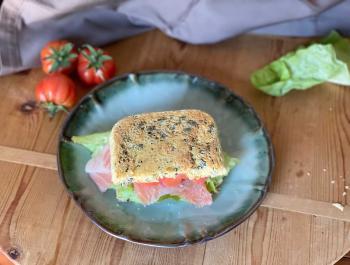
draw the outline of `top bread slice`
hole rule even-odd
[[[224,160],[222,150],[218,136],[218,131],[214,119],[207,113],[197,110],[181,110],[177,111],[171,111],[148,113],[126,117],[116,123],[113,127],[110,139],[111,161],[112,179],[114,184],[124,184],[136,182],[155,182],[164,177],[169,178],[174,178],[179,174],[184,174],[190,179],[198,179],[204,177],[213,177],[227,175],[228,171],[224,166]]]

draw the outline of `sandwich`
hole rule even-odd
[[[88,174],[102,192],[113,188],[116,192],[116,198],[120,201],[126,201],[148,205],[167,199],[182,200],[200,207],[210,205],[213,201],[212,194],[217,193],[224,178],[236,164],[238,160],[231,157],[223,152],[218,135],[218,130],[214,120],[209,114],[198,110],[180,110],[172,111],[146,113],[123,118],[114,125],[111,131],[84,136],[75,136],[71,138],[73,142],[84,146],[92,152],[92,157],[87,163],[85,169]]]

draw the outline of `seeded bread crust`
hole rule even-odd
[[[126,117],[116,123],[113,128],[110,138],[112,179],[115,184],[124,184],[134,182],[155,182],[164,177],[170,178],[174,178],[179,174],[185,174],[190,179],[198,179],[204,177],[213,177],[227,175],[228,171],[224,166],[222,149],[219,140],[217,127],[213,118],[207,113],[197,110],[181,110],[177,111],[172,111],[148,113]]]

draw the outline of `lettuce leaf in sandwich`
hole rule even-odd
[[[73,136],[72,138],[72,142],[78,144],[80,144],[87,148],[90,152],[91,150],[92,156],[93,156],[100,151],[103,147],[104,146],[109,143],[110,130],[106,132],[103,132],[97,133],[81,136]]]

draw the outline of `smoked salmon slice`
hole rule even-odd
[[[134,183],[134,189],[137,195],[143,204],[148,205],[153,203],[157,201],[164,195],[174,195],[178,196],[195,205],[201,207],[212,204],[212,196],[210,192],[206,189],[205,181],[191,180],[181,175],[181,181],[176,185],[167,185],[168,181],[164,181],[160,180],[160,182],[144,183]]]
[[[99,152],[86,163],[85,169],[86,173],[88,173],[90,177],[98,187],[101,192],[105,192],[112,184],[112,180],[110,164],[110,150],[109,145],[107,145]]]

